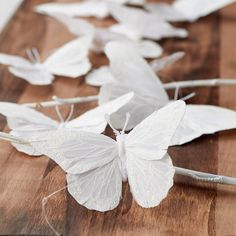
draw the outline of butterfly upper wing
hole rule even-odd
[[[72,17],[88,17],[92,16],[100,18],[104,18],[108,16],[109,12],[106,3],[103,1],[83,1],[85,2],[75,3],[64,3],[66,4],[60,3],[50,3],[38,5],[35,10],[39,13],[44,14],[57,14],[57,13],[66,15]]]
[[[10,66],[25,68],[30,68],[32,67],[32,63],[31,63],[27,60],[21,57],[17,56],[10,55],[2,53],[0,53],[0,64],[2,64]]]
[[[115,159],[117,156],[117,149],[116,142],[107,136],[95,133],[81,131],[60,129],[56,131],[48,132],[45,136],[45,134],[37,136],[36,143],[32,138],[31,142],[35,149],[51,158],[65,171],[70,174],[80,174],[101,167]]]
[[[168,100],[168,96],[160,81],[155,74],[148,64],[138,53],[135,48],[131,45],[127,43],[121,42],[111,42],[106,45],[105,52],[110,62],[110,70],[114,77],[122,86],[126,87],[132,91],[143,97],[151,97],[155,99],[157,104],[165,104]]]
[[[90,70],[91,66],[88,57],[89,48],[92,40],[90,36],[85,36],[78,39],[73,40],[68,43],[67,43],[57,50],[50,56],[47,59],[43,64],[50,72],[56,75],[60,75],[72,77],[77,77],[85,74]]]
[[[128,135],[126,139],[126,145],[127,155],[132,152],[137,158],[147,160],[159,160],[165,155],[178,126],[183,118],[185,111],[185,103],[182,101],[176,101],[156,111],[144,120],[131,131]]]
[[[7,117],[8,125],[11,130],[12,128],[11,134],[24,139],[25,140],[29,140],[33,135],[41,133],[48,132],[48,130],[54,130],[58,128],[58,123],[46,116],[41,113],[29,108],[17,104],[4,102],[0,102],[0,113]],[[36,152],[34,148],[27,145],[18,144],[16,143],[12,143],[18,150],[26,153],[32,155],[40,155],[40,153]]]
[[[44,68],[38,68],[38,67],[34,65],[30,65],[32,66],[27,68],[15,67],[9,67],[9,71],[14,75],[23,79],[31,84],[36,85],[47,85],[51,84],[54,79],[54,76],[48,71]]]
[[[232,3],[236,2],[235,0],[213,0],[215,1],[209,0],[194,0],[190,2],[189,0],[178,0],[173,3],[173,6],[174,10],[181,12],[185,17],[186,20],[189,21],[194,21],[201,17],[205,16],[226,6]]]
[[[232,110],[220,107],[207,105],[186,105],[186,112],[179,126],[176,131],[176,132],[171,141],[171,145],[181,145],[185,143],[189,142],[205,134],[212,134],[216,132],[231,129],[236,129],[236,112]]]
[[[122,107],[126,105],[132,99],[134,95],[132,92],[129,93],[115,99],[107,103],[97,107],[87,112],[75,119],[71,121],[66,124],[66,128],[67,128],[75,130],[81,130],[99,133],[101,133],[105,130],[107,123],[105,119],[106,114],[110,115],[114,113]]]
[[[71,195],[81,204],[90,209],[101,211],[111,210],[118,205],[121,195],[121,189],[122,179],[118,164],[118,152],[117,143],[109,137],[99,134],[80,131],[62,130],[58,130],[47,134],[37,138],[37,143],[32,140],[32,144],[38,151],[43,153],[58,163],[67,173],[68,189]]]

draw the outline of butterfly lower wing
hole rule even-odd
[[[36,137],[36,141],[32,140],[31,144],[38,152],[42,153],[47,156],[54,160],[63,170],[70,174],[80,174],[103,166],[112,161],[118,157],[117,145],[115,141],[108,137],[104,135],[94,133],[62,129],[61,130],[50,132],[41,136]]]
[[[149,160],[156,160],[160,159],[165,155],[178,126],[183,118],[185,111],[185,103],[182,101],[176,101],[156,111],[144,120],[138,125],[127,135],[126,142],[126,146],[127,152],[131,152],[138,158]]]
[[[121,197],[122,189],[122,179],[118,164],[117,159],[115,159],[110,162],[100,167],[84,173],[76,175],[68,174],[67,175],[68,189],[69,193],[73,196],[76,201],[87,208],[93,210],[101,211],[102,212],[114,209],[119,203]]]
[[[169,190],[173,184],[173,178],[175,171],[171,159],[167,154],[159,160],[154,160],[150,161],[138,158],[130,153],[127,156],[127,169],[128,179],[131,191],[134,198],[140,206],[146,208],[155,207],[166,197]]]

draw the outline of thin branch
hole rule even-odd
[[[194,80],[182,81],[167,83],[163,84],[163,85],[166,90],[175,89],[177,88],[175,87],[182,88],[188,88],[201,87],[205,87],[222,86],[236,86],[236,79],[209,79],[207,80]]]
[[[195,180],[203,182],[220,183],[218,184],[232,185],[236,186],[236,178],[226,176],[218,175],[202,172],[200,172],[183,168],[177,167],[175,167],[175,173],[181,175],[187,176]]]

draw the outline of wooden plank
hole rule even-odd
[[[88,210],[78,204],[66,191],[62,191],[50,200],[47,206],[48,217],[53,226],[64,235],[171,235],[236,235],[234,221],[236,216],[234,194],[235,188],[224,187],[193,182],[186,178],[175,177],[176,183],[168,196],[158,207],[151,209],[142,209],[133,200],[127,184],[123,186],[123,197],[118,208],[110,212],[100,213]],[[41,202],[44,197],[65,185],[65,177],[63,171],[54,163],[47,158],[31,158],[18,152],[7,143],[0,142],[0,235],[53,235],[41,214]],[[165,70],[160,74],[163,81],[217,77],[218,76],[234,76],[235,72],[232,68],[234,57],[234,51],[232,47],[235,41],[231,31],[234,26],[235,19],[232,15],[235,9],[227,8],[222,16],[217,13],[191,24],[181,24],[190,31],[190,37],[186,40],[171,39],[162,41],[166,53],[184,49],[187,53],[186,58]],[[24,55],[25,48],[36,46],[45,57],[54,48],[61,45],[73,37],[60,24],[49,18],[34,14],[32,10],[35,5],[46,1],[32,0],[25,1],[10,24],[8,28],[0,38],[0,51],[15,54]],[[171,149],[170,152],[176,165],[197,170],[226,174],[235,175],[234,158],[235,149],[233,145],[235,132],[225,132],[219,136],[215,135],[203,137],[185,146]],[[10,75],[6,68],[0,66],[0,99],[19,103],[37,101],[49,99],[53,95],[64,97],[71,97],[79,95],[91,95],[97,93],[97,89],[85,85],[82,80],[72,80],[64,78],[58,78],[52,86],[42,87],[29,85],[25,82]],[[213,88],[195,90],[198,95],[189,102],[198,103],[220,105],[236,109],[235,100],[230,88],[219,89]],[[107,62],[104,56],[91,55],[92,60],[96,67]],[[76,106],[76,116],[96,105],[95,103]],[[46,114],[56,118],[54,109],[42,109]],[[111,18],[98,23],[103,26],[112,23]],[[1,129],[6,130],[4,118],[0,120]],[[68,113],[68,107],[63,107],[63,114]],[[182,90],[183,96],[192,90]],[[226,164],[226,159],[230,161],[230,165]]]

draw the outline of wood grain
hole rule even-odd
[[[191,181],[187,178],[176,176],[175,183],[168,196],[158,207],[151,209],[142,209],[133,200],[127,184],[123,185],[123,197],[118,208],[110,212],[100,213],[88,210],[80,205],[64,190],[50,199],[46,207],[50,221],[61,234],[70,236],[85,235],[156,235],[160,236],[219,235],[236,235],[236,188],[232,187],[198,183]],[[42,216],[41,202],[44,197],[66,185],[65,174],[56,164],[45,157],[39,158],[32,158],[18,152],[7,143],[0,142],[0,235],[49,235],[53,234]],[[165,49],[165,54],[180,50],[186,51],[187,56],[176,64],[162,71],[160,75],[164,82],[171,81],[217,77],[236,77],[235,49],[236,33],[235,29],[236,21],[235,13],[236,5],[232,5],[221,12],[213,14],[194,23],[178,24],[189,29],[190,35],[186,40],[173,39],[163,40],[161,42]],[[32,10],[34,6],[47,1],[33,0],[24,2],[6,29],[0,36],[0,51],[20,55],[25,55],[25,49],[29,47],[37,47],[44,58],[56,47],[73,38],[63,26],[49,18],[37,15]],[[227,131],[218,135],[205,136],[182,147],[172,148],[170,152],[175,165],[191,169],[236,176],[236,149],[235,145],[236,135],[234,131]],[[18,103],[40,101],[50,99],[53,94],[62,97],[68,97],[97,94],[97,89],[84,84],[84,80],[73,80],[65,78],[57,78],[53,85],[45,87],[33,86],[11,75],[4,66],[0,66],[0,99]],[[197,96],[191,99],[191,103],[220,105],[236,110],[236,94],[233,88],[196,88]],[[91,58],[95,67],[108,62],[104,55],[99,56],[91,54]],[[76,116],[97,105],[95,103],[90,103],[76,106]],[[54,118],[56,117],[53,109],[43,109],[42,111]],[[1,130],[7,130],[5,119],[0,119]],[[103,26],[113,23],[111,19],[96,23]],[[190,90],[182,90],[182,96],[192,91]],[[68,107],[62,107],[64,115],[68,112]]]

